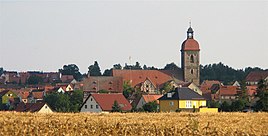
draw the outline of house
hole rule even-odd
[[[156,91],[159,91],[164,85],[167,82],[175,79],[178,80],[182,81],[183,79],[182,75],[182,71],[181,69],[175,70],[114,70],[116,69],[112,70],[112,76],[115,77],[120,77],[122,78],[124,82],[129,82],[129,83],[131,86],[132,87],[140,90],[149,94],[156,94]]]
[[[75,89],[73,89],[73,85],[72,85],[68,83],[60,83],[56,84],[56,87],[60,87],[61,88],[66,92],[71,92]]]
[[[44,102],[38,102],[36,103],[19,103],[17,107],[15,109],[16,112],[31,112],[46,113],[51,113],[53,112],[51,108]]]
[[[205,99],[208,100],[214,100],[215,98],[215,93],[219,90],[222,85],[223,87],[223,85],[220,81],[214,80],[207,80],[203,81],[200,87],[200,89],[202,92],[203,97],[207,98]]]
[[[136,107],[136,109],[139,109],[143,107],[143,105],[145,105],[147,103],[151,102],[156,101],[158,105],[159,105],[159,100],[158,99],[164,95],[142,95],[142,96],[139,101]],[[158,107],[159,110],[159,106]]]
[[[103,94],[95,93],[91,93],[83,103],[81,107],[80,113],[81,112],[108,112],[112,111],[112,107],[115,101],[117,101],[119,105],[120,106],[122,111],[129,111],[133,108],[132,107],[123,94],[119,93]]]
[[[1,91],[0,94],[0,98],[1,102],[0,104],[7,106],[11,106],[10,105],[14,106],[20,102],[20,100],[16,93],[10,90],[3,90],[5,91]]]
[[[160,112],[170,112],[178,110],[183,110],[187,111],[195,109],[194,108],[198,110],[200,107],[205,106],[206,106],[206,100],[204,97],[193,90],[187,87],[180,87],[182,88],[177,88],[174,90],[169,92],[158,99],[159,100]]]
[[[231,101],[236,100],[238,96],[237,95],[240,90],[239,91],[239,87],[230,85],[231,86],[221,86],[219,90],[217,91],[215,95],[215,99],[219,101]]]
[[[45,89],[35,89],[31,91],[28,97],[28,103],[33,103],[42,102],[44,98],[45,94]]]
[[[30,90],[29,92],[27,88],[27,90],[25,89],[21,90],[19,90],[18,94],[17,94],[20,98],[23,103],[28,103],[28,97],[30,94]]]
[[[249,85],[257,85],[260,80],[263,79],[267,81],[268,81],[268,71],[253,71],[249,73],[246,78],[246,83]]]

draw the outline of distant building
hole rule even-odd
[[[182,88],[177,88],[173,91],[171,91],[164,95],[160,98],[158,99],[160,104],[160,112],[169,112],[173,111],[174,112],[177,110],[181,110],[190,111],[194,109],[195,107],[197,110],[201,107],[206,106],[206,99],[201,95],[187,87],[180,87]]]
[[[46,103],[42,102],[37,102],[39,103],[19,103],[15,110],[17,112],[31,112],[46,113],[50,113],[54,112],[52,110]]]
[[[249,85],[257,85],[260,80],[263,79],[267,81],[268,81],[268,71],[252,71],[254,72],[250,72],[247,76],[246,79],[246,83]]]
[[[156,101],[157,105],[158,103],[158,108],[157,108],[159,111],[159,100],[158,99],[164,95],[142,95],[142,96],[139,101],[136,107],[136,109],[138,109],[143,108],[143,104],[144,105],[147,103]]]
[[[129,111],[133,108],[132,107],[125,97],[121,94],[117,93],[105,94],[91,93],[86,99],[82,105],[81,108],[80,112],[110,112],[112,111],[112,107],[115,101],[117,101],[122,111]]]

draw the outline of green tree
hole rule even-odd
[[[268,90],[267,81],[266,81],[262,79],[262,81],[261,79],[258,83],[257,93],[257,97],[260,99],[256,102],[255,109],[255,110],[260,111],[268,111]]]
[[[53,94],[48,94],[45,98],[45,102],[47,102],[54,111],[61,112],[69,112],[71,111],[71,107],[70,96],[68,94],[56,93],[51,93]]]
[[[173,62],[169,64],[167,64],[164,68],[164,70],[179,70],[180,68]]]
[[[220,106],[220,103],[217,101],[210,100],[212,101],[208,101],[208,107],[211,108],[220,108],[221,104]]]
[[[59,69],[59,72],[63,75],[73,75],[74,79],[80,81],[82,79],[82,75],[79,71],[79,69],[77,65],[73,64],[67,64],[69,65],[64,65],[62,69]]]
[[[43,82],[43,78],[36,75],[32,75],[28,78],[27,83],[33,85],[44,83]]]
[[[155,101],[151,102],[149,102],[144,105],[143,106],[144,111],[151,112],[157,112],[157,102]]]
[[[83,99],[83,91],[81,90],[75,90],[70,96],[71,110],[73,112],[79,112],[81,105],[82,107]]]
[[[165,82],[163,86],[160,90],[162,95],[163,94],[164,94],[174,89],[174,87],[169,83],[171,82],[167,82],[166,83]]]
[[[132,88],[129,82],[130,81],[124,81],[123,86],[123,95],[124,95],[126,99],[130,97],[128,96],[132,96],[130,95],[134,92],[134,88]]]
[[[88,74],[91,76],[101,76],[101,71],[99,65],[97,61],[94,61],[94,64],[89,66],[88,69]]]
[[[112,108],[112,112],[121,112],[122,111],[120,106],[116,100],[115,100],[113,105]]]
[[[244,109],[246,105],[245,106],[245,101],[244,101],[240,99],[237,100],[233,102],[232,101],[231,107],[232,111],[242,111]]]
[[[103,74],[103,76],[112,76],[112,69],[106,69]]]
[[[3,67],[0,67],[0,77],[4,72],[4,71]]]
[[[220,109],[223,111],[228,112],[232,110],[231,108],[231,104],[227,103],[229,102],[224,101],[220,106]]]
[[[122,68],[121,64],[114,64],[113,67],[113,69],[121,70]]]

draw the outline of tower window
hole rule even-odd
[[[194,63],[194,56],[192,54],[190,57],[190,62],[193,63]]]
[[[194,70],[192,68],[190,72],[191,72],[192,75],[194,72]]]

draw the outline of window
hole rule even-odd
[[[202,106],[206,106],[206,102],[203,101],[202,104]]]
[[[100,108],[98,107],[100,106],[96,105],[96,109]]]
[[[190,101],[186,101],[186,108],[192,108],[192,102]]]
[[[170,98],[172,97],[172,94],[171,93],[167,93],[167,97]]]
[[[91,105],[91,109],[93,109],[93,105]]]
[[[192,54],[190,57],[190,62],[193,63],[194,63],[194,56]]]
[[[172,100],[170,103],[170,106],[173,106],[174,104],[174,102]]]
[[[91,102],[93,100],[91,97]]]
[[[47,109],[47,106],[45,106],[45,109]]]
[[[194,70],[192,68],[190,72],[191,72],[192,75],[194,72]]]
[[[87,105],[85,105],[85,109],[87,109]]]

